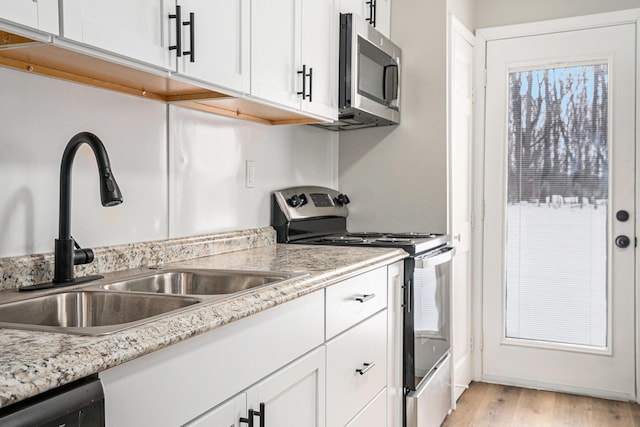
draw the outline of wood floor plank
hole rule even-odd
[[[552,392],[529,389],[523,389],[517,404],[516,411],[513,422],[517,425],[525,425],[533,423],[537,426],[544,427],[553,427],[553,411],[556,395]]]
[[[596,427],[640,427],[640,406],[636,403],[613,401],[553,392],[474,382],[462,395],[457,403],[457,409],[443,422],[443,427]]]
[[[557,393],[553,413],[554,422],[560,426],[586,426],[591,425],[592,403],[590,398],[579,396],[569,395],[561,393]]]

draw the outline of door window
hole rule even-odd
[[[506,308],[505,337],[598,347],[607,347],[607,252],[608,170],[608,65],[604,63],[518,71],[509,73],[509,93],[507,183]]]

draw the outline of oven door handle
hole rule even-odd
[[[432,255],[427,254],[420,257],[416,257],[415,262],[415,268],[427,268],[436,266],[442,264],[451,260],[455,254],[455,247],[447,247],[437,251]]]

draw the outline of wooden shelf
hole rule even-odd
[[[101,88],[163,102],[175,104],[212,113],[270,125],[319,123],[320,120],[253,101],[247,98],[237,98],[190,83],[172,78],[170,73],[159,70],[155,72],[138,69],[85,53],[58,46],[52,43],[41,42],[0,30],[0,66],[6,67],[21,71]]]

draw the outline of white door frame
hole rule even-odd
[[[484,223],[484,192],[485,110],[485,88],[486,76],[485,69],[486,47],[488,41],[514,37],[520,37],[572,30],[588,29],[626,23],[634,23],[640,28],[640,8],[623,11],[522,24],[480,29],[476,31],[475,58],[475,119],[473,163],[474,169],[473,190],[474,198],[473,203],[474,217]],[[482,304],[483,288],[483,241],[484,226],[477,221],[473,231],[473,260],[472,281],[474,285],[473,300],[473,309],[474,375],[475,380],[483,380],[482,361],[483,323],[483,308]],[[636,316],[636,389],[640,383],[640,319],[638,313],[640,305],[640,284],[638,280],[640,269],[640,251],[636,251]],[[640,143],[640,109],[636,107],[636,144]],[[640,177],[636,173],[636,194],[635,207],[639,208],[640,194]],[[636,72],[636,104],[640,99],[640,73]],[[637,31],[636,52],[640,51],[640,35]],[[636,54],[636,69],[640,71],[640,55]],[[640,165],[640,150],[636,150],[636,165]],[[636,215],[635,229],[638,230],[640,223],[640,215]]]
[[[473,376],[473,353],[470,345],[472,321],[471,298],[472,294],[471,275],[472,260],[471,256],[473,227],[472,196],[473,130],[473,123],[458,123],[456,110],[454,88],[456,84],[455,78],[462,72],[455,67],[460,67],[454,56],[461,54],[458,50],[462,40],[475,49],[475,35],[451,13],[448,22],[447,43],[447,142],[448,172],[447,188],[448,198],[448,234],[452,237],[452,241],[458,251],[452,265],[452,283],[465,286],[461,289],[452,287],[451,301],[452,361],[451,365],[452,385],[452,407],[455,409],[457,399],[468,386]],[[463,142],[467,145],[468,164],[463,166],[466,172],[464,177],[456,177],[465,180],[467,184],[466,191],[469,198],[468,203],[469,229],[458,230],[460,224],[455,223],[454,212],[453,195],[456,191],[453,165],[456,160],[454,149],[455,143],[460,144],[460,141],[453,140],[457,133],[453,130],[468,126],[468,140]],[[466,262],[466,277],[456,278],[456,262]],[[473,76],[474,58],[471,58],[468,70],[471,80],[471,90],[473,94]],[[473,119],[473,105],[469,105],[469,113]],[[466,344],[455,345],[462,342]]]

